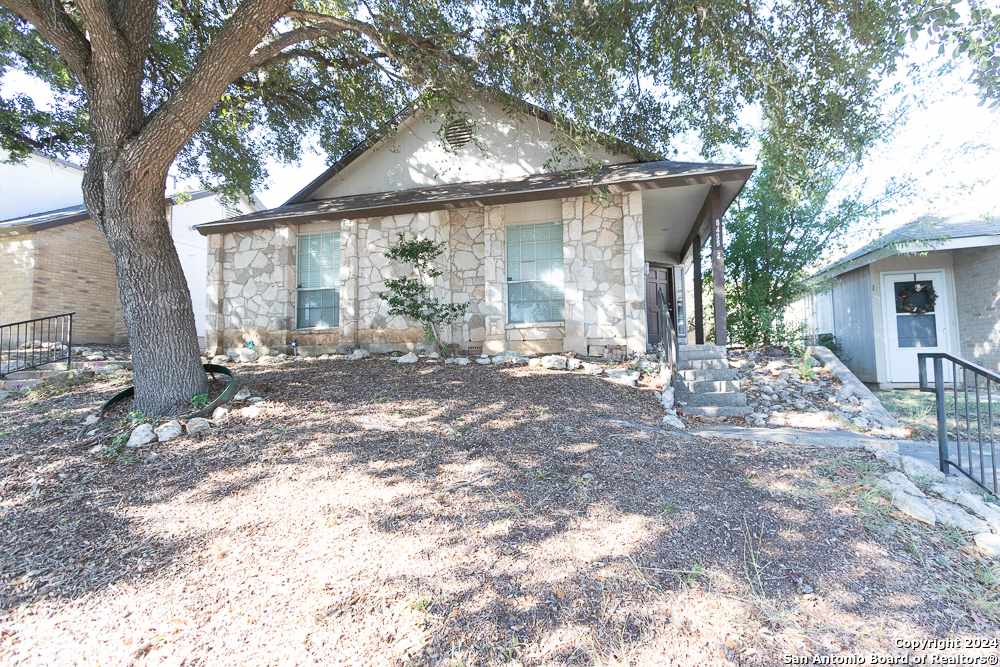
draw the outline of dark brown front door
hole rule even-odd
[[[661,342],[663,334],[660,330],[660,309],[658,305],[657,290],[661,291],[666,302],[667,314],[676,327],[674,311],[674,299],[673,268],[662,265],[650,264],[646,280],[647,338],[649,345],[655,345]]]

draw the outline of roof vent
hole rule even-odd
[[[473,129],[471,122],[465,119],[459,119],[450,122],[445,126],[444,133],[445,140],[450,148],[454,150],[459,150],[471,141]]]

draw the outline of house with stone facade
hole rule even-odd
[[[0,164],[0,325],[75,311],[73,322],[73,340],[78,343],[110,344],[124,342],[127,337],[123,321],[114,265],[107,242],[89,217],[82,199],[83,169],[73,163],[31,153],[22,164]],[[215,193],[198,191],[169,197],[164,203],[171,232],[190,290],[200,336],[204,337],[207,241],[193,229],[195,224],[262,209],[258,201],[243,198],[235,207],[226,207]]]
[[[833,334],[843,350],[845,363],[862,382],[885,389],[916,387],[919,380],[918,353],[946,352],[973,362],[995,372],[1000,371],[1000,221],[966,213],[927,216],[897,228],[822,270],[814,278],[821,287],[796,304],[791,315],[801,321],[812,335]]]
[[[280,207],[197,226],[209,240],[207,354],[219,354],[253,341],[260,350],[284,353],[292,340],[309,354],[363,348],[373,352],[404,351],[421,345],[424,333],[416,323],[392,316],[380,295],[387,279],[409,273],[409,267],[393,264],[384,254],[399,236],[434,239],[446,245],[433,291],[439,299],[468,304],[464,319],[442,329],[445,341],[467,351],[600,354],[609,349],[642,353],[661,340],[660,322],[665,319],[682,342],[687,341],[687,310],[695,309],[695,342],[701,343],[701,247],[711,243],[717,272],[717,342],[726,342],[721,218],[750,176],[753,165],[672,162],[610,138],[594,142],[585,152],[568,159],[559,127],[545,111],[524,104],[511,109],[485,102],[470,102],[456,120],[414,110],[398,115],[392,126],[375,133]],[[686,303],[685,291],[694,291],[694,303]]]

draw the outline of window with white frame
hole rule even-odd
[[[508,322],[512,324],[538,322],[560,322],[564,319],[563,235],[561,222],[548,222],[533,224],[511,225],[506,228],[507,273],[508,293]]]
[[[328,233],[299,235],[297,249],[297,329],[339,327],[340,273],[340,232],[330,232]]]

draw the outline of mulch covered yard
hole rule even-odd
[[[58,394],[20,396],[0,404],[0,662],[6,664],[264,665],[291,664],[435,665],[781,664],[784,656],[908,653],[896,640],[956,637],[993,638],[1000,623],[1000,573],[959,532],[927,528],[900,517],[870,487],[881,465],[865,452],[696,439],[671,432],[641,431],[602,419],[657,426],[663,412],[652,389],[627,387],[600,377],[523,367],[409,365],[372,357],[358,362],[314,361],[236,368],[241,381],[263,401],[264,416],[250,420],[235,413],[208,432],[142,449],[112,448],[113,429],[77,441],[84,417],[120,388],[105,376]],[[106,420],[112,427],[127,417],[124,407]],[[994,654],[997,648],[962,649],[966,655]]]

